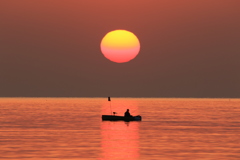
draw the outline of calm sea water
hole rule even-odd
[[[58,160],[69,159],[74,160],[88,159],[111,160],[117,159],[146,160],[235,160],[240,159],[240,99],[171,99],[149,98],[112,98],[112,102],[108,102],[106,98],[0,98],[0,159],[23,160],[27,160],[32,159],[36,160],[45,159]],[[117,122],[101,121],[101,114],[109,114],[114,111],[121,115],[124,113],[128,107],[132,115],[136,115],[140,114],[143,118],[142,122]]]

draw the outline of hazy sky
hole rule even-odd
[[[0,0],[0,97],[20,96],[24,97],[33,96],[56,97],[60,96],[89,97],[115,96],[128,97],[234,97],[240,97],[240,0]],[[141,50],[138,56],[130,62],[119,64],[110,61],[103,56],[100,50],[100,41],[106,33],[116,29],[123,29],[131,31],[140,38]]]

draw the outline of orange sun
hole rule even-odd
[[[103,38],[100,45],[103,55],[108,59],[114,62],[121,63],[127,62],[135,58],[138,54],[140,50],[140,43],[137,37],[131,32],[124,30],[115,30],[106,34]]]

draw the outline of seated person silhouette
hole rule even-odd
[[[124,115],[126,117],[131,117],[133,116],[129,113],[129,109],[128,108]]]

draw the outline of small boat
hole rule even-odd
[[[102,115],[102,120],[105,121],[128,121],[126,122],[133,121],[141,121],[142,119],[143,118],[139,115],[135,116],[131,116],[130,113],[129,114],[130,116],[118,116],[114,115],[117,113],[115,112],[113,112],[113,115]],[[112,98],[108,97],[108,101],[111,101],[111,99]],[[111,109],[111,105],[110,103],[110,107]],[[126,110],[129,111],[129,109]]]
[[[142,117],[140,115],[136,116],[128,117],[122,116],[108,115],[102,115],[102,120],[105,121],[141,121],[142,119]]]

